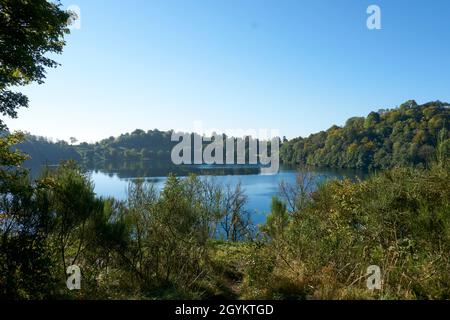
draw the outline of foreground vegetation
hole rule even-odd
[[[381,298],[386,299],[449,299],[450,294],[450,179],[447,158],[427,169],[413,168],[396,168],[377,174],[363,181],[329,181],[312,193],[305,186],[312,181],[308,174],[299,174],[296,185],[281,184],[281,199],[275,198],[266,224],[257,228],[253,226],[245,209],[246,195],[239,185],[234,188],[218,185],[211,180],[203,180],[193,176],[183,179],[171,175],[161,193],[156,192],[152,185],[139,181],[130,184],[127,202],[98,198],[93,191],[92,181],[73,163],[67,163],[54,170],[47,170],[37,181],[30,181],[27,172],[18,167],[23,159],[19,153],[10,154],[8,150],[17,140],[12,138],[2,145],[3,160],[8,155],[10,171],[2,171],[0,213],[0,297],[10,299],[39,299],[52,298],[75,299],[176,299],[184,298],[303,299]],[[383,280],[382,290],[369,291],[366,286],[366,268],[374,264],[381,267]],[[66,287],[66,267],[74,264],[80,266],[82,273],[81,291],[69,291]]]
[[[8,134],[6,124],[0,119],[0,157],[0,299],[156,299],[205,298],[334,299],[348,298],[429,299],[450,299],[450,188],[448,144],[448,104],[436,103],[419,107],[411,102],[397,110],[372,114],[366,119],[351,119],[344,128],[332,128],[328,132],[287,143],[282,155],[289,162],[364,168],[392,168],[362,181],[332,181],[311,190],[311,176],[300,172],[296,185],[280,184],[281,198],[274,198],[266,224],[257,228],[251,222],[245,207],[247,197],[239,185],[232,188],[193,176],[183,179],[171,175],[161,193],[157,192],[152,185],[139,181],[129,185],[128,201],[96,197],[90,177],[73,162],[65,163],[35,179],[23,167],[26,156],[15,149],[25,139],[21,133]],[[30,1],[2,0],[0,7],[0,114],[14,118],[18,108],[28,106],[27,96],[10,90],[34,82],[42,83],[45,78],[45,68],[57,66],[45,53],[61,53],[70,14],[61,10],[61,4],[40,0]],[[132,135],[85,147],[83,155],[92,161],[155,156],[133,143],[154,134],[136,131]],[[380,265],[384,282],[381,290],[369,291],[365,285],[367,265]],[[66,267],[77,264],[82,270],[81,291],[69,291],[66,286]],[[36,144],[45,144],[48,151],[61,148],[69,155],[75,150],[63,142],[56,147],[36,138]],[[156,152],[157,158],[166,156],[168,152]]]
[[[430,170],[399,168],[387,171],[360,182],[336,181],[323,185],[311,197],[310,201],[300,210],[287,217],[280,204],[273,206],[281,208],[272,212],[275,232],[270,233],[273,240],[264,245],[265,250],[256,252],[257,258],[268,262],[270,272],[261,272],[260,263],[254,264],[259,276],[254,278],[256,288],[250,287],[250,297],[270,297],[293,297],[331,298],[446,299],[450,298],[450,250],[450,201],[449,170],[441,167],[434,167]],[[369,265],[377,265],[381,267],[384,284],[382,290],[371,293],[366,286],[366,270]]]

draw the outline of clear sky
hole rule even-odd
[[[432,100],[450,101],[450,0],[370,0],[313,0],[307,1],[291,0],[63,0],[63,6],[78,5],[81,10],[81,28],[67,37],[67,45],[62,55],[55,57],[63,66],[49,71],[45,85],[33,85],[23,89],[30,99],[30,108],[20,110],[18,120],[6,120],[11,129],[22,129],[35,134],[66,140],[72,135],[82,141],[94,141],[137,129],[174,129],[193,131],[195,121],[202,121],[204,129],[279,129],[281,135],[293,138],[326,129],[334,124],[342,125],[350,116],[363,116],[374,110],[397,106],[410,98],[422,103]],[[382,30],[369,30],[366,26],[367,8],[372,3],[381,7]]]

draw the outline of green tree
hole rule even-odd
[[[283,143],[280,152],[282,162],[294,164],[305,164],[317,166],[364,169],[385,169],[397,166],[424,166],[434,159],[435,152],[439,139],[444,141],[450,139],[449,133],[450,125],[450,115],[449,104],[438,101],[418,105],[415,101],[411,100],[406,102],[396,109],[379,112],[372,112],[365,118],[355,117],[348,119],[344,127],[331,126],[327,131],[312,135],[306,138],[299,138]],[[444,129],[444,137],[440,137],[440,129]]]
[[[52,295],[55,283],[52,270],[53,263],[51,253],[47,240],[51,223],[51,216],[46,193],[41,191],[45,186],[41,184],[31,184],[27,171],[23,170],[22,163],[26,156],[17,151],[13,150],[13,146],[25,139],[22,133],[0,136],[0,295],[10,298],[40,298]],[[28,106],[28,98],[20,92],[14,92],[10,88],[23,86],[33,82],[42,83],[45,78],[45,68],[58,66],[55,61],[45,56],[46,53],[60,53],[64,45],[63,35],[68,33],[67,25],[70,14],[62,10],[61,5],[42,0],[31,1],[21,0],[0,0],[0,115],[13,118],[17,117],[17,108]],[[0,130],[5,131],[7,124],[0,118]]]
[[[28,173],[21,165],[26,156],[18,151],[11,151],[12,147],[23,139],[23,135],[18,134],[4,136],[0,141],[0,283],[0,298],[16,299],[45,298],[53,295],[56,283],[52,270],[54,265],[50,249],[47,242],[51,221],[51,216],[48,206],[48,200],[44,194],[39,191],[43,188],[40,184],[34,185],[30,184]]]
[[[47,57],[46,53],[61,53],[64,45],[64,35],[68,33],[68,22],[71,14],[62,10],[60,3],[55,3],[44,0],[29,1],[25,0],[0,0],[0,113],[4,116],[17,117],[17,108],[28,106],[28,98],[20,92],[14,92],[9,88],[27,85],[33,82],[42,83],[45,78],[45,68],[52,68],[58,66],[57,62]],[[0,119],[0,129],[6,129],[4,121]]]
[[[268,216],[266,223],[262,229],[270,238],[274,239],[279,237],[283,237],[285,230],[289,223],[289,215],[285,204],[276,197],[272,197],[271,212]]]

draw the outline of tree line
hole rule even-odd
[[[404,165],[424,166],[434,159],[437,152],[450,152],[450,104],[437,101],[419,105],[413,100],[404,103],[397,108],[390,110],[380,110],[376,112],[372,112],[366,117],[355,117],[348,119],[343,127],[333,126],[327,130],[311,135],[306,138],[297,138],[283,143],[280,152],[281,162],[295,164],[303,164],[322,167],[365,169],[385,169]],[[438,145],[442,146],[440,150],[436,150]]]
[[[407,101],[395,109],[372,112],[366,117],[355,117],[348,119],[343,127],[333,126],[327,130],[302,138],[281,141],[280,156],[281,163],[295,165],[307,165],[321,167],[360,169],[386,169],[401,165],[424,166],[434,159],[437,152],[449,153],[450,147],[450,115],[449,104],[438,101],[419,105],[414,101]],[[74,159],[90,166],[110,164],[149,162],[156,165],[171,164],[171,151],[177,142],[171,141],[172,131],[144,130],[138,129],[130,133],[104,139],[95,143],[82,143],[75,146],[63,141],[51,142],[44,138],[28,135],[26,141],[18,147],[31,156],[26,164],[38,165],[47,163],[56,164],[62,160]],[[249,150],[249,142],[246,146],[247,157]],[[438,144],[442,146],[440,150],[435,149]],[[209,143],[203,142],[203,148]]]

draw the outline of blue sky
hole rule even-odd
[[[409,99],[415,99],[420,103],[435,100],[450,101],[450,1],[362,0],[291,0],[71,0],[62,2],[65,7],[76,4],[81,10],[81,28],[67,37],[67,45],[62,55],[55,58],[63,65],[48,72],[46,83],[22,88],[30,99],[30,108],[20,110],[19,119],[6,121],[10,127],[58,139],[67,139],[73,135],[81,141],[94,141],[137,129],[174,129],[193,131],[195,121],[202,121],[204,129],[277,129],[289,138],[307,135],[327,128],[334,124],[342,125],[348,117],[366,115],[373,110],[396,106]],[[366,28],[367,7],[373,3],[381,7],[382,30],[370,30]]]

